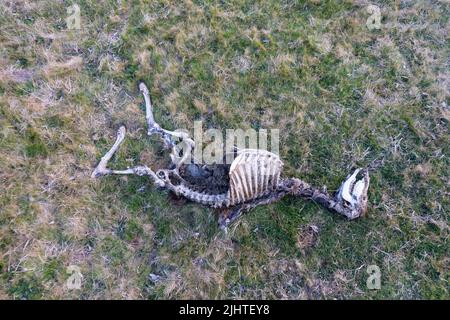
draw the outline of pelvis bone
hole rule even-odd
[[[287,195],[292,195],[315,201],[329,210],[342,215],[350,219],[355,219],[365,214],[367,210],[367,193],[370,179],[367,169],[356,169],[352,174],[348,176],[334,196],[328,194],[325,187],[321,188],[316,188],[297,178],[282,178],[283,163],[277,155],[264,150],[246,149],[236,150],[236,157],[230,165],[223,164],[215,165],[202,165],[187,163],[189,157],[195,144],[186,133],[165,130],[154,120],[152,104],[147,87],[142,83],[138,86],[144,97],[146,108],[146,117],[148,128],[148,135],[158,134],[163,140],[167,148],[171,149],[172,169],[160,169],[155,173],[150,167],[143,165],[123,170],[115,170],[107,168],[108,162],[119,148],[125,137],[127,131],[123,126],[119,128],[115,142],[109,151],[104,155],[92,174],[92,178],[108,175],[129,175],[148,176],[156,186],[167,189],[194,202],[209,206],[220,210],[219,221],[220,227],[226,230],[227,226],[238,218],[243,213],[259,205],[272,203]],[[183,146],[183,153],[180,158],[180,144],[175,143],[175,139],[180,139]]]

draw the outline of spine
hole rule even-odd
[[[183,185],[178,185],[176,188],[176,193],[183,196],[192,201],[196,202],[216,208],[220,208],[225,206],[229,206],[229,201],[227,193],[215,195],[210,195],[194,191],[187,187]]]

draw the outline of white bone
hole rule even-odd
[[[238,156],[231,165],[229,174],[230,178],[230,188],[228,194],[230,201],[229,205],[234,205],[258,198],[277,188],[283,164],[277,155],[267,151],[251,149],[243,149],[238,152]]]
[[[124,170],[114,170],[107,168],[107,164],[123,142],[126,134],[126,128],[122,125],[117,132],[117,136],[115,142],[108,152],[102,157],[100,162],[91,174],[91,178],[96,178],[103,175],[117,174],[118,175],[135,175],[142,176],[146,175],[152,177],[154,182],[157,186],[164,187],[164,182],[156,176],[156,175],[149,167],[145,166],[138,166]]]
[[[181,165],[191,156],[191,151],[195,146],[195,142],[191,139],[187,133],[180,131],[170,131],[162,128],[159,124],[155,122],[153,112],[153,108],[150,97],[148,88],[143,82],[139,84],[139,88],[144,97],[146,108],[146,117],[148,128],[148,135],[155,133],[160,134],[166,143],[168,145],[172,147],[172,152],[171,156],[172,164],[173,162],[176,166],[177,171]],[[178,157],[179,150],[175,142],[171,137],[176,137],[182,139],[182,142],[185,147],[182,158]]]
[[[339,194],[342,199],[350,203],[353,203],[352,190],[353,189],[357,174],[359,173],[360,169],[356,169],[352,175],[346,179],[344,183],[342,185]]]
[[[355,183],[352,194],[353,197],[357,203],[363,194],[365,188],[365,184],[366,184],[364,179],[361,179]]]
[[[106,166],[108,162],[112,157],[122,143],[125,137],[126,132],[126,128],[122,125],[117,132],[117,136],[115,142],[108,152],[102,157],[100,162],[92,173],[91,176],[93,178],[103,175],[111,173],[111,170],[107,169]]]

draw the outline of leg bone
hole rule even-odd
[[[155,122],[153,114],[153,108],[150,97],[148,89],[144,83],[140,83],[139,88],[142,93],[143,94],[146,106],[146,117],[148,128],[148,135],[152,135],[154,133],[159,134],[165,142],[166,146],[172,148],[171,158],[177,169],[186,161],[191,154],[191,152],[195,145],[194,141],[191,139],[187,133],[178,131],[170,131],[162,128],[159,124]],[[176,145],[176,141],[172,137],[180,138],[184,146],[183,151],[183,155],[180,160],[179,154],[180,148]]]
[[[117,137],[115,142],[109,151],[102,157],[100,162],[95,169],[91,175],[92,178],[96,178],[105,175],[109,175],[113,174],[118,175],[131,175],[146,176],[150,176],[155,184],[163,188],[165,185],[164,181],[157,176],[149,167],[145,166],[138,166],[124,170],[114,170],[107,168],[107,164],[114,154],[118,149],[124,140],[126,132],[125,126],[121,126],[117,133]]]
[[[100,162],[95,169],[90,177],[95,178],[104,175],[111,174],[112,170],[106,168],[108,162],[121,145],[125,137],[126,131],[126,127],[122,126],[118,129],[116,140],[115,142],[109,151],[102,157]]]

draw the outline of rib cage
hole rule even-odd
[[[228,193],[229,206],[249,201],[260,197],[266,195],[277,187],[282,169],[283,163],[278,156],[270,152],[261,150],[245,149],[238,153],[238,157],[232,163],[229,174],[230,178],[230,187]]]

